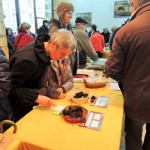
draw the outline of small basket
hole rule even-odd
[[[71,101],[76,104],[81,105],[87,103],[89,98],[89,94],[89,90],[82,88],[84,89],[81,88],[79,89],[74,90],[73,95],[72,93]],[[85,95],[85,93],[88,94],[88,96],[87,97],[75,98],[73,97],[77,94],[75,93],[80,93],[78,92],[83,92]]]

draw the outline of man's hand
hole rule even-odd
[[[56,105],[49,97],[41,95],[39,95],[36,101],[34,101],[43,106],[50,107],[52,105],[56,106]]]
[[[59,87],[57,90],[61,93],[63,93],[63,88]]]
[[[60,93],[60,96],[59,94],[58,99],[62,99],[66,97],[66,94],[62,93]]]

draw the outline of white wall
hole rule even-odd
[[[114,4],[115,0],[69,0],[74,6],[75,9],[72,21],[74,23],[76,17],[76,13],[81,13],[92,12],[92,24],[96,24],[98,28],[99,31],[102,32],[102,30],[105,26],[106,27],[110,30],[112,26],[118,26],[118,27],[122,25],[127,19],[128,18],[114,18],[113,16],[114,8]]]

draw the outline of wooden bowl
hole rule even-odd
[[[102,80],[101,78],[97,77],[87,77],[89,78],[84,78],[84,83],[87,88],[96,88],[105,87],[107,83],[107,80]]]
[[[62,116],[65,121],[72,123],[78,123],[84,121],[88,112],[85,108],[77,105],[71,105],[69,106],[68,106],[62,110]],[[73,116],[77,115],[76,116],[76,117]],[[79,116],[80,114],[80,118]]]

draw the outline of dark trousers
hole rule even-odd
[[[146,129],[146,133],[143,145],[142,144],[142,138],[143,124],[144,126],[145,122],[140,121],[136,121],[129,118],[130,117],[125,116],[125,134],[126,132],[125,136],[126,150],[150,150],[150,123],[146,123]]]
[[[102,58],[102,52],[101,54],[98,50],[96,53],[97,53],[99,58]]]

